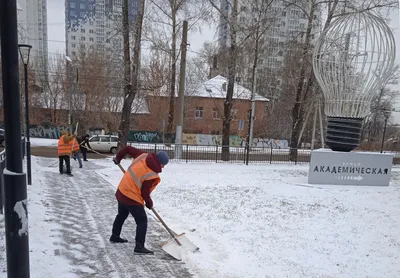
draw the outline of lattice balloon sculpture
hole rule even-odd
[[[326,140],[327,145],[334,151],[350,151],[359,146],[363,118],[370,112],[371,99],[378,94],[380,88],[388,79],[394,68],[395,52],[395,38],[390,28],[382,18],[370,12],[356,12],[338,17],[321,36],[318,41],[313,56],[313,67],[316,78],[324,94],[325,108],[325,113],[328,119],[328,124]]]

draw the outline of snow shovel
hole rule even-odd
[[[167,253],[172,254],[165,249],[171,248],[176,250],[176,244],[185,248],[193,252],[199,251],[199,247],[194,244],[186,237],[184,233],[179,234],[179,235],[169,228],[159,215],[153,207],[152,210],[153,212],[157,218],[167,230],[173,238],[175,240],[165,243],[162,247]],[[121,164],[117,164],[123,173],[125,173],[125,170]]]

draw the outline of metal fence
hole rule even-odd
[[[128,143],[129,145],[140,149],[147,152],[154,152],[162,150],[168,153],[171,160],[186,162],[192,161],[207,162],[213,161],[217,163],[222,161],[222,146],[217,145],[211,146],[184,144],[181,145],[182,149],[182,156],[177,157],[175,148],[179,145],[154,144],[134,143]],[[304,149],[283,149],[263,147],[254,147],[250,149],[248,163],[290,163],[294,164],[303,163],[309,163],[311,151]],[[247,149],[244,147],[233,147],[229,147],[229,163],[246,163]]]
[[[3,214],[4,198],[4,179],[3,172],[6,167],[6,155],[5,148],[4,150],[0,152],[0,214]],[[25,138],[22,138],[21,143],[22,154],[22,158],[25,157]]]
[[[129,145],[140,149],[147,152],[154,152],[162,150],[167,152],[171,160],[179,161],[187,163],[191,161],[206,162],[226,162],[221,159],[222,154],[222,146],[216,145],[212,146],[200,145],[182,144],[182,154],[180,158],[176,157],[175,152],[176,145],[171,145],[151,143],[136,143],[128,142]],[[288,164],[301,164],[310,162],[311,154],[312,149],[286,149],[267,147],[251,147],[249,154],[249,164],[251,163]],[[228,163],[246,163],[246,159],[247,151],[245,147],[229,147],[229,159]],[[393,164],[395,165],[400,164],[400,152],[395,152],[387,151],[383,153],[391,153],[393,156]]]

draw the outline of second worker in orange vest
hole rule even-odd
[[[116,196],[118,203],[118,213],[113,224],[112,233],[109,241],[122,244],[129,241],[120,237],[122,227],[124,222],[130,213],[134,218],[137,225],[135,238],[136,244],[134,252],[145,254],[152,254],[154,253],[144,247],[147,230],[147,217],[144,206],[150,209],[154,206],[150,194],[160,182],[160,178],[158,174],[162,172],[162,168],[168,163],[169,158],[166,152],[161,151],[157,153],[146,153],[133,147],[127,146],[118,152],[114,160],[114,164],[119,164],[122,159],[128,154],[134,159],[126,171],[118,186]]]

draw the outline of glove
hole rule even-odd
[[[153,206],[153,202],[150,198],[149,200],[147,200],[145,204],[148,209],[151,210]]]
[[[117,161],[116,157],[113,157],[113,160],[114,164],[118,165],[118,164],[121,162]]]

